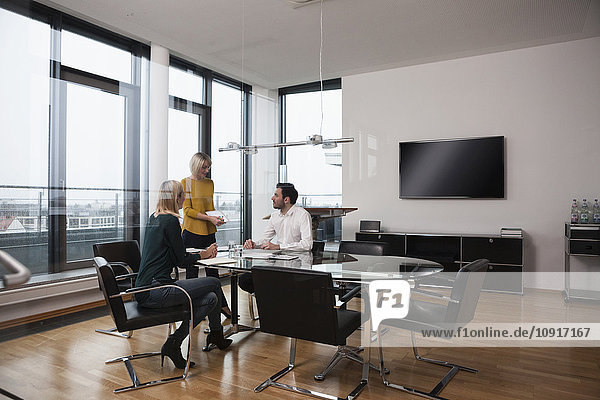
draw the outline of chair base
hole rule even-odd
[[[128,333],[122,333],[118,332],[116,327],[112,327],[114,328],[106,329],[95,329],[95,332],[106,334],[123,338],[131,338],[133,334],[133,331],[129,331]]]
[[[363,359],[358,353],[365,349],[361,346],[354,347],[346,346],[338,346],[337,350],[323,371],[319,374],[314,375],[314,379],[318,381],[323,381],[328,373],[336,366],[338,362],[345,358],[354,361],[358,363],[363,364]],[[369,367],[379,372],[381,370],[375,365],[369,362]],[[389,374],[389,369],[384,369],[384,374]]]
[[[290,391],[301,394],[323,399],[332,400],[352,400],[357,397],[367,384],[367,380],[363,378],[360,382],[352,391],[352,392],[345,397],[339,397],[291,385],[284,384],[276,381],[285,375],[294,368],[296,347],[297,339],[293,338],[292,337],[290,347],[290,357],[288,366],[276,373],[256,387],[254,388],[254,392],[258,393],[270,386]]]
[[[160,356],[161,352],[152,352],[148,353],[142,353],[119,357],[112,359],[106,360],[105,364],[120,362],[124,362],[126,368],[133,385],[120,388],[114,390],[114,393],[119,393],[138,389],[172,382],[182,380],[184,380],[187,376],[189,368],[189,361],[182,375],[146,382],[140,382],[131,362],[132,360],[156,356]]]
[[[418,354],[418,350],[415,344],[414,336],[414,332],[411,331],[411,339],[413,346],[413,351],[416,360],[423,361],[434,364],[449,367],[450,371],[445,375],[431,391],[427,392],[420,390],[403,386],[389,382],[381,372],[380,373],[381,378],[384,385],[404,392],[430,399],[441,400],[449,400],[438,395],[460,370],[477,374],[478,370],[473,368],[463,366],[445,361],[437,360],[423,357]],[[380,341],[379,346],[379,354],[380,370],[384,370],[383,351]]]

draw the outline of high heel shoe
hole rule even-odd
[[[176,368],[180,369],[184,369],[186,365],[187,360],[183,358],[180,347],[182,342],[172,337],[168,337],[166,341],[161,348],[161,368],[164,364],[164,356],[168,357],[172,361]],[[196,364],[192,361],[190,361],[190,367],[192,367]]]
[[[223,335],[223,329],[221,329],[217,331],[211,331],[207,336],[206,342],[207,344],[207,348],[210,344],[214,344],[221,350],[223,350],[227,348],[233,341],[232,339],[225,339]]]
[[[221,314],[223,314],[227,320],[232,318],[232,314],[231,313],[226,306],[221,309]]]

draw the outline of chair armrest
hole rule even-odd
[[[411,293],[417,293],[425,296],[444,300],[451,303],[459,303],[459,301],[443,295],[437,293],[431,292],[426,291],[421,289],[411,289]]]
[[[129,274],[134,273],[131,267],[126,263],[116,261],[118,262],[111,262],[109,263],[111,267],[113,270],[114,272],[115,268],[114,267],[122,268],[123,269]]]
[[[115,276],[115,279],[118,281],[127,279],[136,278],[138,274],[136,273],[128,273],[130,274],[120,275]]]
[[[339,298],[339,301],[343,304],[347,303],[349,301],[353,298],[361,291],[362,287],[359,285],[360,286],[356,286],[348,292]]]

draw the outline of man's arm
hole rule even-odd
[[[264,245],[269,243],[270,241],[276,234],[275,228],[273,224],[273,219],[271,215],[271,218],[269,218],[267,227],[263,233],[262,237],[259,240],[254,243],[256,247],[260,247]]]
[[[295,242],[282,244],[278,247],[283,250],[290,250],[311,251],[313,242],[312,233],[312,226],[310,214],[306,211],[302,209],[304,212],[298,216],[298,221],[293,221],[299,225],[300,235],[300,242]]]

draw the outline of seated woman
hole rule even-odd
[[[196,327],[208,314],[210,331],[206,344],[214,343],[221,351],[229,346],[233,340],[224,338],[220,318],[221,304],[220,300],[221,288],[220,281],[213,277],[205,277],[175,281],[170,277],[174,267],[192,266],[199,258],[211,258],[216,256],[216,243],[198,255],[186,253],[181,236],[181,227],[178,212],[184,202],[184,192],[182,183],[171,180],[162,183],[159,191],[156,211],[150,215],[146,229],[139,272],[136,281],[136,287],[158,284],[172,283],[186,290],[191,298],[193,307],[193,326]],[[164,288],[135,294],[139,306],[158,309],[189,303],[187,296],[178,288]],[[189,321],[182,321],[181,326],[166,340],[161,349],[161,363],[166,355],[178,368],[185,368],[186,361],[181,354],[181,345],[189,332]]]

